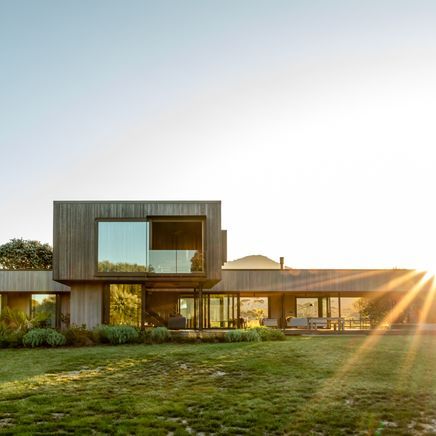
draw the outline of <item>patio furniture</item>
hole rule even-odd
[[[287,326],[293,328],[307,328],[309,327],[308,320],[309,319],[305,318],[292,317],[287,319]]]
[[[273,327],[278,328],[278,320],[274,318],[263,318],[261,321],[261,325],[265,326],[266,327]]]
[[[186,318],[180,315],[175,315],[177,316],[172,316],[168,318],[168,329],[176,330],[179,329],[185,329],[186,327]]]
[[[344,318],[338,317],[309,317],[308,320],[309,329],[317,330],[319,328],[330,328],[333,324],[334,330],[343,331],[344,329],[345,322]]]

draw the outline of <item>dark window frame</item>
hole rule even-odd
[[[94,272],[94,276],[102,278],[126,277],[130,278],[143,280],[147,278],[185,278],[197,277],[202,278],[207,276],[207,252],[206,215],[191,215],[169,216],[150,215],[144,218],[107,218],[101,217],[95,219],[94,227],[95,241]],[[200,272],[182,273],[157,273],[145,271],[146,272],[104,272],[98,271],[98,264],[99,228],[99,222],[145,222],[150,224],[149,229],[149,240],[148,242],[149,246],[152,235],[152,223],[161,221],[174,222],[180,221],[191,222],[202,222],[203,267],[204,271]],[[148,251],[151,248],[147,247]]]

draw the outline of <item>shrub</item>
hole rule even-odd
[[[24,335],[24,331],[20,330],[13,330],[8,328],[1,324],[0,325],[0,348],[14,348],[22,346],[22,339]]]
[[[27,347],[36,347],[41,346],[45,344],[46,338],[47,332],[46,334],[46,329],[36,328],[27,332],[23,337],[22,342],[23,340],[23,345]]]
[[[31,323],[28,316],[24,312],[17,309],[13,309],[6,307],[0,312],[0,323],[4,326],[12,330],[20,330],[27,331],[27,329],[31,327]]]
[[[66,340],[65,336],[55,330],[47,328],[36,328],[28,331],[22,338],[22,342],[24,346],[33,348],[44,345],[56,346],[60,346],[66,344]]]
[[[150,338],[152,343],[163,343],[169,341],[171,337],[169,330],[165,327],[156,327],[151,330]]]
[[[140,338],[142,343],[148,344],[152,344],[152,334],[153,328],[145,328],[145,329],[140,331]]]
[[[93,332],[89,331],[83,326],[77,326],[73,325],[64,330],[63,333],[66,339],[66,344],[74,346],[88,346],[93,344],[99,341],[94,341],[94,337]]]
[[[242,342],[243,340],[243,336],[244,330],[237,329],[235,330],[229,330],[225,335],[225,341],[228,342]]]
[[[32,328],[47,328],[50,326],[51,322],[51,314],[47,312],[41,312],[37,314],[30,320],[31,329]]]
[[[94,337],[100,339],[100,342],[108,342],[113,345],[137,342],[139,337],[139,333],[134,327],[125,325],[102,325],[94,329]]]
[[[285,335],[281,330],[265,327],[256,327],[252,329],[256,331],[257,331],[262,341],[275,341],[284,340],[286,339]]]
[[[25,334],[25,332],[21,330],[18,330],[14,331],[10,331],[7,337],[8,343],[9,341],[9,346],[10,348],[14,348],[21,347],[23,344],[23,338]]]
[[[261,341],[261,337],[258,332],[254,329],[249,329],[245,331],[243,336],[245,341],[250,342],[259,342]]]
[[[66,339],[64,335],[52,329],[46,329],[47,331],[46,335],[46,339],[45,339],[47,344],[53,347],[56,346],[60,346],[65,345],[66,341]]]

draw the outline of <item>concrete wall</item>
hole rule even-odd
[[[70,323],[78,326],[85,325],[87,329],[91,329],[97,325],[102,323],[103,286],[101,283],[80,283],[71,286],[70,303]]]

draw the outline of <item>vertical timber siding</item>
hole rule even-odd
[[[145,219],[150,216],[172,216],[176,217],[191,216],[206,217],[205,240],[207,280],[218,282],[221,277],[222,247],[221,222],[221,205],[220,201],[202,202],[177,201],[173,202],[108,202],[83,202],[54,202],[53,233],[54,256],[53,273],[54,279],[62,282],[103,280],[95,275],[95,266],[97,255],[96,219]]]
[[[103,285],[100,283],[87,283],[85,284],[75,284],[71,287],[70,304],[71,324],[80,326],[85,325],[89,330],[102,323],[103,299]]]
[[[69,287],[53,281],[53,275],[52,271],[42,270],[0,270],[0,292],[19,292],[24,291],[41,292],[45,292],[49,293],[54,292],[69,292]]]

